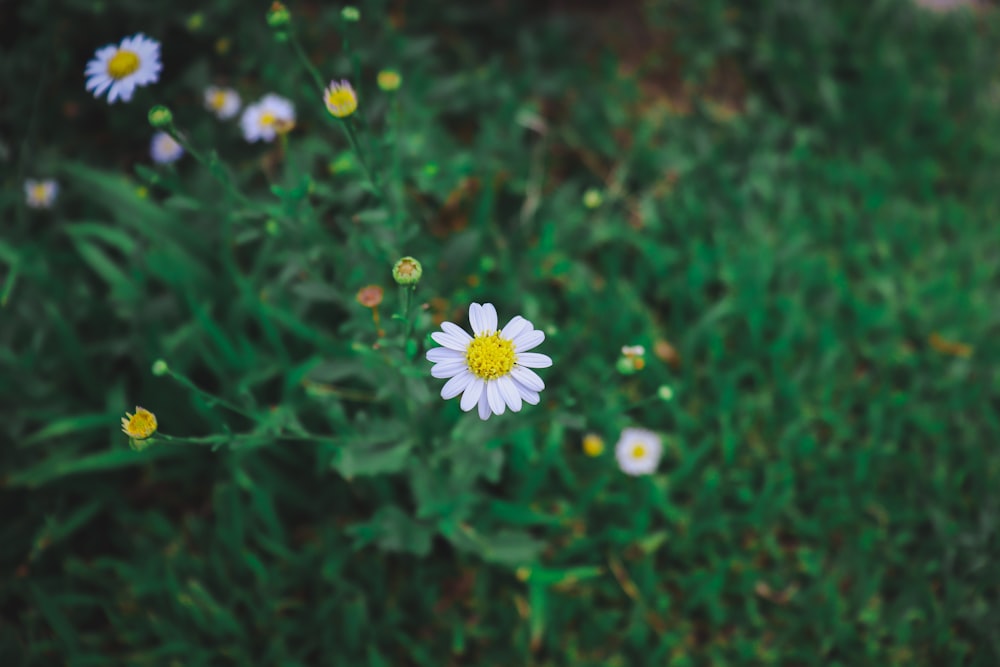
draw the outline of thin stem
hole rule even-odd
[[[316,67],[312,64],[298,39],[294,30],[288,31],[290,41],[297,56],[301,62],[313,79],[322,97],[325,88],[323,78]]]
[[[375,192],[381,199],[386,199],[379,184],[368,165],[357,139],[356,133],[352,123],[349,119],[342,120],[342,125],[347,135],[352,148],[357,156],[367,178]]]
[[[173,124],[169,124],[165,129],[173,139],[182,145],[187,152],[191,154],[194,158],[208,168],[210,172],[218,181],[224,185],[229,193],[245,205],[254,206],[254,202],[240,192],[219,167],[221,163],[218,159],[213,160],[208,158],[197,149],[181,134]]]
[[[228,400],[206,391],[196,385],[187,378],[171,370],[166,373],[174,379],[189,389],[207,399],[224,407],[253,421],[261,421],[260,417]]]
[[[13,290],[20,268],[20,263],[15,261],[10,267],[10,269],[2,290],[0,290],[0,307],[5,307]]]
[[[414,286],[401,286],[402,292],[403,306],[404,332],[404,345],[409,338],[412,323],[410,317],[410,311],[413,299]]]

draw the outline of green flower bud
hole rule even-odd
[[[161,359],[157,359],[152,366],[152,371],[153,375],[157,376],[161,376],[165,375],[169,372],[169,368],[168,363]]]
[[[422,275],[422,267],[419,261],[412,257],[406,256],[397,261],[392,270],[393,277],[396,282],[401,285],[406,286],[416,285],[419,281]]]
[[[597,209],[603,202],[603,197],[600,191],[594,188],[590,188],[583,194],[583,202],[586,207],[590,209]]]
[[[277,31],[281,31],[287,28],[290,23],[291,19],[290,13],[285,5],[280,2],[274,1],[266,15],[267,24],[273,29]]]
[[[341,15],[343,20],[349,22],[358,22],[360,19],[360,11],[356,7],[352,6],[347,6],[342,9]]]
[[[162,105],[156,105],[149,110],[148,119],[152,127],[159,129],[167,127],[171,125],[173,121],[172,116],[172,112],[166,107]]]

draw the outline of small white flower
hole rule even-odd
[[[230,88],[221,88],[213,86],[208,86],[204,92],[204,101],[206,109],[213,112],[220,120],[227,120],[233,118],[239,111],[241,104],[241,99],[238,93],[234,90]]]
[[[632,476],[651,474],[656,470],[662,455],[662,444],[660,438],[653,432],[638,428],[625,428],[615,446],[615,455],[621,470],[627,474]]]
[[[124,38],[118,46],[108,45],[97,50],[93,59],[88,62],[85,71],[86,80],[85,89],[93,92],[95,97],[99,97],[107,90],[109,103],[113,103],[120,99],[125,102],[130,101],[137,86],[143,86],[157,82],[162,66],[160,59],[160,43],[145,36],[141,32],[131,37]]]
[[[534,405],[540,402],[539,392],[544,389],[544,382],[531,368],[545,368],[552,365],[552,360],[544,354],[527,352],[539,345],[545,338],[544,332],[534,329],[531,322],[520,316],[513,317],[502,330],[498,330],[498,317],[494,305],[473,303],[469,309],[469,318],[475,337],[471,337],[464,329],[449,321],[441,325],[442,331],[431,334],[433,340],[443,346],[429,350],[425,357],[436,364],[430,369],[433,377],[450,380],[442,387],[441,396],[447,400],[462,394],[460,405],[463,411],[468,411],[477,405],[480,418],[486,420],[493,414],[502,415],[508,406],[513,412],[521,411],[522,401]]]
[[[629,357],[640,357],[644,356],[645,352],[644,346],[640,345],[636,345],[632,346],[623,346],[621,350],[622,355]]]
[[[59,187],[57,182],[53,179],[39,180],[27,179],[24,184],[25,193],[27,205],[32,208],[39,209],[51,207],[58,193]]]
[[[246,107],[241,118],[241,126],[246,140],[252,143],[261,140],[272,142],[279,132],[287,132],[295,123],[295,110],[291,101],[275,94],[268,94],[257,102]]]
[[[150,150],[151,156],[154,161],[161,164],[167,164],[177,161],[184,153],[183,147],[169,134],[163,131],[159,131],[154,134],[151,141]]]

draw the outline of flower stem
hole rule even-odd
[[[222,406],[253,421],[261,421],[260,417],[228,400],[213,394],[199,387],[187,378],[171,370],[167,370],[167,374],[175,380],[204,398],[212,402]]]
[[[324,88],[323,79],[318,70],[309,59],[297,37],[295,30],[288,30],[289,39],[297,56],[305,68],[309,73],[313,79],[322,97]]]
[[[209,169],[210,173],[226,188],[229,193],[244,205],[254,206],[254,202],[237,189],[230,179],[217,156],[207,157],[192,145],[177,129],[174,125],[170,124],[165,129],[172,138],[183,146],[185,150],[189,153],[199,162]]]
[[[384,194],[377,179],[374,176],[360,147],[353,124],[349,119],[343,119],[342,125],[347,135],[352,148],[357,156],[366,176],[374,191],[380,198],[385,199]]]

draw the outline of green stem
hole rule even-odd
[[[352,123],[349,119],[343,119],[342,125],[347,135],[352,148],[357,156],[368,180],[376,194],[384,200],[385,198],[382,190],[378,182],[374,176],[366,160],[358,142],[355,130]]]
[[[409,338],[411,326],[410,313],[413,297],[414,286],[401,286],[403,305],[403,311],[402,315],[404,322],[404,345]]]
[[[21,266],[16,262],[11,265],[9,273],[4,283],[3,289],[0,292],[0,307],[5,307],[7,304],[11,293],[14,287]]]
[[[170,124],[165,129],[172,138],[183,146],[185,150],[189,153],[199,162],[208,168],[213,177],[223,185],[229,193],[243,204],[253,207],[255,203],[238,190],[221,168],[221,162],[217,159],[211,159],[207,157],[192,145],[177,129],[174,125]]]
[[[194,437],[178,437],[157,432],[155,438],[174,443],[183,444],[215,445],[216,444],[235,441],[244,436],[256,436],[257,434],[251,433]],[[341,440],[333,437],[308,434],[279,434],[270,436],[278,440],[293,440],[313,442],[324,442],[332,444],[341,444]]]
[[[206,391],[196,385],[187,378],[171,370],[166,373],[175,380],[189,389],[210,401],[218,404],[253,421],[261,421],[260,417],[245,409],[223,398]]]
[[[323,79],[318,70],[309,59],[297,37],[294,30],[288,30],[289,39],[298,58],[309,73],[313,79],[322,97],[325,87]]]

